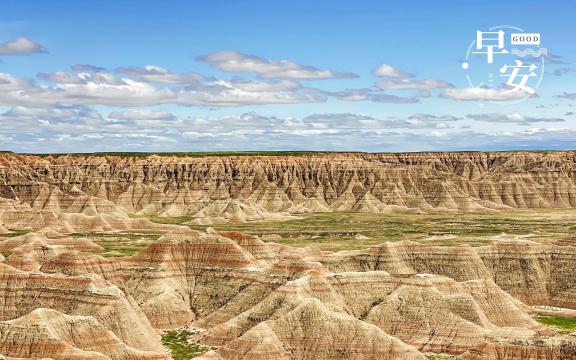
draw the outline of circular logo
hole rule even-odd
[[[465,71],[469,87],[478,88],[483,100],[498,103],[504,101],[511,101],[518,102],[535,95],[537,89],[542,81],[547,50],[541,46],[541,35],[537,33],[529,33],[518,27],[507,25],[501,25],[492,27],[485,31],[477,30],[475,38],[468,47],[465,58],[460,67]]]

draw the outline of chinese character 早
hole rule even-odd
[[[487,51],[476,51],[471,53],[478,54],[487,54],[487,63],[491,65],[494,61],[494,54],[508,54],[509,52],[504,47],[505,42],[504,39],[504,31],[501,30],[493,32],[488,32],[476,31],[476,50],[481,50],[485,49]],[[500,51],[495,51],[496,48]]]

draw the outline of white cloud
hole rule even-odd
[[[19,37],[15,39],[10,41],[0,44],[0,55],[18,55],[38,53],[42,53],[47,52],[42,45],[29,39],[25,37]]]
[[[241,132],[259,133],[269,131],[279,131],[299,129],[303,128],[302,124],[299,120],[291,118],[282,118],[271,116],[263,116],[254,112],[237,115],[219,117],[198,117],[185,119],[184,123],[187,133],[204,134],[214,134],[216,137],[219,134],[231,134]]]
[[[576,130],[563,128],[531,129],[523,131],[495,132],[462,131],[451,127],[451,122],[457,120],[452,116],[433,114],[415,114],[407,118],[391,117],[380,119],[370,115],[346,113],[316,114],[300,119],[265,116],[254,113],[216,117],[175,118],[169,121],[168,127],[163,119],[171,119],[172,115],[162,110],[143,109],[139,112],[124,111],[104,118],[92,109],[84,106],[59,106],[40,108],[15,107],[0,116],[0,134],[3,149],[27,152],[116,151],[193,151],[246,150],[281,150],[300,149],[317,150],[392,151],[544,149],[568,149],[576,147]]]
[[[245,91],[257,92],[268,91],[289,91],[298,89],[302,87],[299,82],[292,80],[282,80],[260,81],[255,80],[233,79],[230,83],[235,87]]]
[[[196,73],[175,73],[159,66],[150,65],[142,67],[120,67],[116,69],[117,72],[125,75],[135,80],[143,82],[152,82],[167,84],[185,84],[198,82],[204,80],[205,77]]]
[[[382,119],[366,115],[349,113],[328,113],[326,114],[314,114],[303,118],[301,122],[309,128],[318,129],[344,129],[357,130],[380,129],[446,129],[451,127],[447,122],[462,120],[459,118],[447,115],[414,114],[405,119],[400,117],[390,117]]]
[[[449,122],[462,120],[462,118],[451,115],[428,114],[421,113],[418,113],[412,115],[407,118],[410,120],[421,121],[442,122]]]
[[[499,101],[518,100],[526,97],[530,95],[522,90],[495,89],[478,87],[470,87],[466,88],[448,88],[439,96],[456,100],[465,100],[463,101],[480,100]]]
[[[78,73],[54,72],[37,76],[47,84],[39,85],[31,81],[0,73],[0,98],[0,104],[8,105],[45,106],[56,104],[73,104],[127,106],[140,106],[164,104],[176,104],[190,106],[230,106],[272,104],[284,104],[318,102],[326,101],[326,94],[317,89],[303,87],[295,81],[285,80],[261,81],[236,79],[231,81],[208,79],[204,81],[197,81],[186,84],[166,83],[174,80],[165,78],[155,83],[118,76],[109,72],[82,72]],[[165,76],[175,75],[172,73]]]
[[[562,67],[557,69],[556,69],[551,73],[556,76],[561,76],[573,73],[575,72],[575,69],[570,67]]]
[[[564,94],[558,95],[555,97],[562,98],[570,100],[576,100],[576,92],[572,93],[564,92],[562,93]]]
[[[275,104],[285,104],[302,103],[323,102],[327,99],[325,94],[319,90],[311,88],[299,88],[292,90],[279,90],[275,89],[268,91],[255,91],[253,86],[246,90],[246,84],[242,84],[238,87],[232,82],[220,80],[209,84],[200,84],[183,88],[177,94],[177,98],[175,103],[183,105],[201,105],[224,106]]]
[[[81,124],[94,123],[103,119],[98,112],[90,108],[83,106],[58,106],[39,108],[33,108],[20,106],[16,106],[2,114],[2,119],[4,119],[19,122],[26,121],[30,121],[47,124],[47,123],[54,124],[70,123]]]
[[[49,103],[95,104],[118,105],[148,105],[166,102],[174,98],[174,90],[167,88],[158,88],[146,83],[136,81],[129,79],[121,79],[109,74],[96,73],[98,74],[79,74],[80,83],[68,82],[61,82],[44,92],[43,96],[35,95]]]
[[[370,101],[382,103],[399,104],[410,104],[419,103],[420,101],[418,97],[404,97],[385,93],[376,91],[369,89],[349,89],[347,90],[331,93],[331,95],[341,100],[346,101]]]
[[[80,85],[78,84],[86,85],[90,84],[109,85],[116,86],[127,85],[128,83],[112,74],[107,72],[97,72],[91,73],[87,72],[75,73],[71,73],[59,71],[60,72],[48,73],[41,73],[37,75],[39,79],[52,82],[59,84],[71,84]]]
[[[387,90],[425,90],[436,89],[451,88],[454,86],[450,83],[442,80],[420,80],[402,79],[397,80],[385,80],[377,82],[376,86],[380,89]]]
[[[515,123],[519,124],[524,125],[541,122],[562,122],[566,120],[559,118],[551,118],[533,117],[529,117],[517,112],[513,112],[515,113],[505,114],[492,113],[486,114],[470,114],[466,117],[478,121],[490,122],[499,123]]]
[[[378,93],[379,94],[373,94],[370,96],[370,100],[376,102],[386,103],[403,104],[408,104],[419,103],[420,101],[418,98],[414,97],[402,97],[394,95]]]
[[[341,100],[348,101],[364,101],[369,100],[373,90],[367,89],[349,89],[342,91],[332,93],[332,95]]]
[[[88,64],[76,64],[71,67],[71,69],[75,71],[86,72],[102,72],[107,70],[105,68],[92,65]]]
[[[394,67],[390,65],[386,64],[382,64],[376,68],[372,73],[376,76],[382,77],[399,78],[410,78],[414,76],[414,75],[410,73]]]
[[[316,129],[355,128],[370,128],[379,127],[379,123],[380,121],[370,116],[350,113],[329,113],[325,114],[316,114],[310,115],[302,119],[302,123],[309,128]]]
[[[11,75],[6,73],[0,73],[0,98],[2,93],[30,88],[33,84],[33,82],[29,80]]]
[[[109,114],[108,118],[115,120],[122,120],[133,121],[144,120],[167,121],[172,121],[176,120],[176,116],[164,110],[135,109],[131,109],[126,111],[116,111]]]
[[[198,60],[207,62],[217,69],[228,72],[245,73],[255,73],[264,78],[314,79],[350,78],[357,77],[355,74],[347,72],[335,72],[331,70],[314,68],[316,67],[302,65],[288,60],[271,60],[252,55],[243,54],[235,51],[221,51],[197,58]]]

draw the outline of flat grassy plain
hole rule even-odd
[[[79,238],[86,238],[103,247],[103,250],[94,252],[100,255],[109,258],[120,258],[130,256],[135,254],[155,241],[162,235],[162,233],[150,232],[131,232],[126,231],[122,232],[117,232],[109,233],[101,232],[79,233],[70,234],[71,236]]]
[[[210,225],[216,230],[239,231],[257,235],[266,241],[272,241],[293,246],[317,245],[324,250],[360,249],[387,241],[408,240],[442,246],[465,244],[476,246],[488,245],[494,241],[508,237],[519,237],[539,242],[554,241],[566,241],[576,235],[576,209],[522,210],[474,213],[429,213],[425,214],[405,213],[378,214],[366,213],[316,213],[305,215],[300,219],[284,221],[268,221],[233,224]],[[149,217],[153,222],[172,224],[182,224],[194,218],[191,217]],[[192,229],[205,230],[207,225],[189,225]]]
[[[444,354],[428,353],[424,353],[424,356],[429,360],[454,360],[458,358],[458,357],[454,355]]]
[[[234,224],[216,224],[210,226],[217,230],[230,231],[238,231],[257,235],[265,241],[275,242],[298,247],[313,245],[323,250],[332,251],[361,249],[384,242],[407,240],[439,246],[452,246],[466,244],[473,246],[484,246],[496,241],[508,238],[521,238],[538,242],[553,242],[576,245],[576,209],[547,209],[545,210],[521,210],[474,213],[396,213],[384,214],[362,213],[322,213],[304,214],[298,219],[283,221],[265,221]],[[104,249],[94,252],[108,258],[120,258],[133,255],[157,240],[164,233],[145,231],[121,231],[117,232],[92,232],[70,234],[74,237],[84,237],[102,246]],[[150,216],[149,219],[157,223],[182,225],[194,218],[189,216],[173,217]],[[15,230],[1,237],[12,237],[25,234],[29,230]],[[191,228],[204,232],[209,226],[203,225],[187,225]]]
[[[560,335],[566,335],[576,331],[576,318],[565,317],[561,316],[537,316],[533,319],[543,324],[551,327],[557,330]]]

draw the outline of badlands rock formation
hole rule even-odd
[[[576,242],[537,243],[521,239],[496,241],[491,246],[435,246],[407,241],[387,242],[367,249],[332,253],[265,242],[249,234],[213,230],[195,231],[185,226],[156,224],[139,215],[188,216],[197,224],[289,217],[312,211],[462,211],[541,207],[572,207],[576,205],[575,153],[324,154],[278,157],[159,157],[74,156],[44,157],[0,153],[0,296],[0,355],[9,358],[97,359],[166,359],[170,356],[161,345],[160,332],[172,329],[194,329],[193,341],[215,347],[199,358],[203,359],[425,359],[425,352],[451,354],[466,359],[576,359],[576,336],[562,335],[532,319],[531,304],[576,309]],[[121,230],[144,230],[162,233],[159,239],[132,256],[112,260],[95,254],[102,247],[75,232],[105,232]],[[19,236],[17,230],[31,231]]]
[[[480,247],[476,248],[466,245],[454,247],[440,247],[405,241],[393,243],[386,243],[364,250],[339,252],[323,258],[322,262],[333,271],[360,271],[383,270],[399,276],[420,273],[427,273],[448,276],[458,281],[464,281],[476,279],[492,279],[499,287],[518,299],[528,304],[544,304],[568,308],[576,308],[576,254],[574,246],[561,246],[542,244],[524,240],[498,242],[488,247]]]
[[[41,227],[62,223],[71,228],[104,230],[152,226],[141,221],[135,224],[125,214],[172,216],[193,216],[195,222],[204,224],[216,222],[253,220],[285,217],[289,214],[324,211],[354,211],[377,212],[419,210],[457,210],[464,211],[512,208],[559,208],[576,206],[575,152],[539,153],[456,153],[363,154],[359,153],[313,154],[285,156],[235,156],[187,157],[51,156],[40,157],[0,153],[0,225],[18,227]]]
[[[0,353],[7,356],[24,358],[31,357],[49,357],[67,359],[89,356],[84,352],[93,352],[94,358],[135,359],[162,359],[163,355],[159,337],[133,299],[127,296],[116,286],[93,274],[75,277],[58,274],[49,274],[38,272],[25,272],[4,264],[0,264],[0,321]]]
[[[50,245],[51,240],[41,235],[26,235],[5,240],[19,245],[3,264],[5,300],[0,306],[7,329],[22,324],[32,324],[73,349],[65,351],[97,351],[115,359],[160,357],[157,335],[152,329],[171,329],[185,327],[203,330],[195,336],[197,341],[218,348],[205,356],[229,359],[423,359],[422,351],[477,356],[498,353],[501,359],[516,359],[518,354],[534,353],[537,360],[544,349],[533,345],[518,346],[515,342],[529,343],[535,339],[547,339],[554,331],[535,322],[529,314],[527,305],[500,288],[495,281],[506,278],[510,291],[520,293],[527,283],[517,279],[515,274],[531,261],[531,253],[497,251],[496,246],[476,248],[448,248],[408,243],[384,243],[381,247],[402,249],[379,260],[364,258],[373,269],[359,262],[360,254],[374,253],[374,248],[361,251],[303,256],[301,250],[269,245],[252,236],[235,233],[211,233],[167,234],[134,256],[118,260],[112,260],[75,249],[71,241]],[[52,356],[45,344],[42,335],[34,335],[32,343],[5,339],[6,356],[23,356],[19,349],[45,349],[33,355]],[[460,251],[481,259],[481,254],[496,253],[491,262],[513,261],[501,271],[490,271],[481,267],[482,261],[466,266],[454,255]],[[78,332],[107,332],[109,340],[97,343],[69,342],[69,333],[53,330],[58,324]],[[567,337],[547,347],[549,354],[558,354],[574,345],[574,339]],[[576,247],[562,247],[563,254],[572,259],[564,263],[565,271],[576,269]],[[555,275],[538,278],[538,288],[554,288]],[[576,286],[568,280],[564,286],[565,293],[574,293]],[[552,304],[554,296],[536,298],[546,304]],[[548,270],[554,265],[543,261],[539,264]],[[45,244],[38,247],[30,238]],[[333,268],[339,263],[349,269]]]

